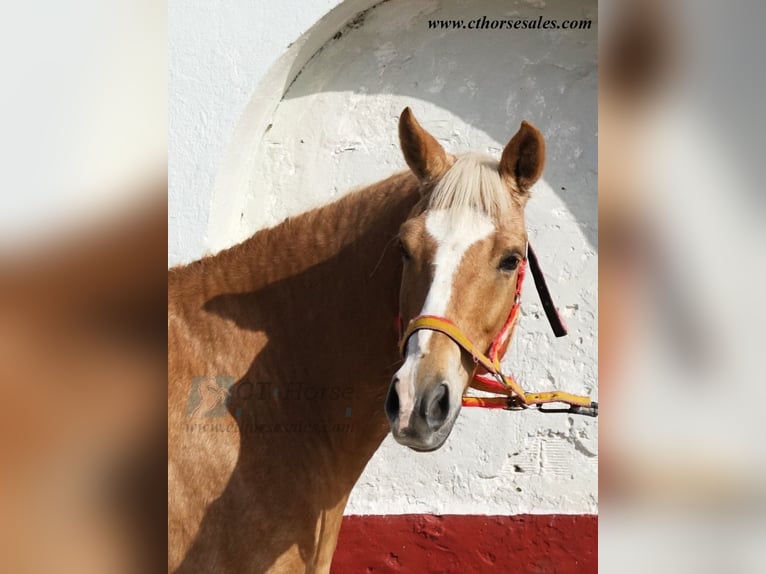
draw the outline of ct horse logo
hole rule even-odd
[[[207,375],[192,378],[192,385],[187,406],[187,415],[192,418],[211,418],[226,416],[231,388],[235,381],[233,376],[213,376]]]

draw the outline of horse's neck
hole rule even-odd
[[[297,412],[312,407],[308,402],[286,401],[252,418],[275,417],[303,417],[319,422],[324,409],[334,411],[342,407],[346,417],[336,422],[375,425],[380,440],[385,432],[383,405],[387,386],[397,361],[395,318],[397,314],[401,265],[398,252],[392,245],[399,227],[419,198],[417,180],[407,171],[351,194],[334,203],[290,219],[273,228],[259,232],[244,243],[185,268],[194,275],[203,310],[227,321],[216,341],[227,341],[215,350],[219,357],[239,357],[240,365],[231,371],[242,381],[248,381],[258,393],[284,392],[303,393],[329,389],[324,396],[337,397],[309,412]],[[253,361],[253,346],[258,350]]]

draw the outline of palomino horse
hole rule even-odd
[[[525,121],[504,149],[500,161],[476,154],[451,156],[420,126],[408,107],[400,117],[399,134],[403,155],[410,169],[255,235],[238,246],[169,272],[168,298],[169,392],[169,569],[179,572],[328,572],[346,502],[363,469],[390,430],[397,442],[420,451],[439,449],[451,432],[476,364],[443,332],[419,330],[407,339],[403,365],[397,347],[397,316],[403,322],[420,315],[449,316],[478,348],[486,348],[504,323],[514,303],[514,288],[527,243],[524,212],[530,189],[542,173],[545,143],[539,131]],[[205,378],[207,396],[220,396],[209,386],[211,379],[232,382],[220,385],[226,397],[225,417],[189,417],[204,411],[190,402],[193,379]]]

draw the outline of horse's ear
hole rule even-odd
[[[527,121],[522,121],[520,128],[505,147],[501,157],[499,170],[502,177],[517,188],[523,196],[527,196],[531,187],[541,176],[545,161],[545,143],[540,131]]]
[[[415,175],[423,182],[433,181],[442,175],[448,168],[447,156],[443,148],[432,135],[422,128],[415,118],[410,108],[406,107],[401,115],[399,122],[399,131],[400,145],[406,162]]]

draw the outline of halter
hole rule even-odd
[[[561,412],[598,417],[598,404],[587,397],[570,394],[562,391],[554,391],[539,393],[526,393],[512,377],[501,372],[500,361],[508,348],[520,311],[521,288],[528,263],[547,318],[556,337],[567,335],[566,328],[554,305],[532,246],[527,242],[527,256],[519,264],[515,292],[515,300],[504,326],[491,342],[487,354],[480,351],[455,323],[444,317],[423,315],[413,318],[400,338],[400,352],[405,355],[407,342],[414,332],[421,330],[437,331],[447,336],[463,350],[471,355],[476,365],[469,386],[479,390],[504,396],[485,397],[463,396],[462,401],[463,406],[515,410],[525,409],[535,405],[540,412]],[[543,408],[539,406],[548,403],[568,403],[568,408],[559,409]]]

